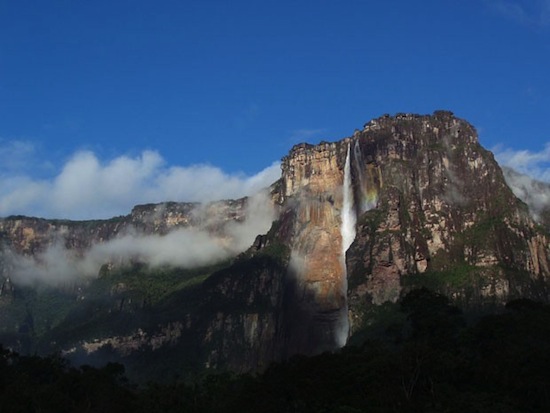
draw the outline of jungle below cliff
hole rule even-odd
[[[262,373],[257,375],[226,373],[194,377],[191,382],[175,378],[164,383],[151,383],[137,387],[125,378],[123,365],[112,363],[100,368],[87,366],[73,367],[60,357],[22,356],[6,350],[0,350],[0,410],[14,412],[24,411],[157,412],[319,412],[461,412],[467,411],[486,412],[546,412],[550,407],[548,394],[550,363],[550,307],[527,300],[509,302],[502,314],[483,317],[468,326],[459,308],[450,305],[447,298],[424,289],[412,291],[398,301],[399,318],[377,339],[370,339],[357,346],[349,346],[335,353],[325,353],[313,357],[295,356],[282,363],[275,363]]]

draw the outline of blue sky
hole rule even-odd
[[[548,169],[550,132],[550,0],[364,1],[170,1],[0,0],[0,215],[23,214],[77,218],[103,217],[127,213],[133,204],[166,200],[203,200],[244,195],[269,181],[279,173],[276,163],[297,142],[342,139],[374,117],[399,112],[431,113],[437,109],[448,109],[477,126],[483,146],[496,151],[501,161],[542,179],[550,180]]]

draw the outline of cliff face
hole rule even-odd
[[[34,255],[44,251],[57,242],[61,242],[65,248],[81,252],[96,244],[105,242],[129,231],[137,231],[141,234],[146,235],[154,234],[165,235],[172,230],[180,228],[202,228],[214,233],[222,233],[224,225],[228,222],[233,221],[242,222],[245,218],[246,197],[242,199],[215,202],[205,205],[194,203],[179,203],[171,202],[156,204],[139,205],[133,208],[132,212],[128,215],[105,220],[76,221],[60,220],[51,220],[20,216],[16,216],[0,219],[0,233],[1,241],[5,246],[13,249],[17,254]]]
[[[50,220],[17,216],[0,220],[0,342],[22,352],[57,351],[88,356],[104,352],[109,347],[115,352],[107,358],[128,357],[134,352],[151,351],[176,345],[181,341],[199,343],[209,328],[203,326],[218,315],[207,309],[198,311],[208,300],[197,299],[201,294],[195,289],[208,275],[226,265],[228,260],[247,248],[257,234],[268,230],[273,218],[273,205],[267,196],[260,195],[250,198],[215,202],[203,205],[186,203],[167,203],[136,206],[129,215],[106,220],[82,221]],[[184,296],[181,300],[195,303],[190,307],[171,300],[182,291]]]
[[[241,371],[264,369],[270,362],[298,353],[311,354],[342,347],[350,335],[369,324],[369,310],[388,301],[394,302],[406,291],[424,285],[446,294],[465,309],[485,311],[518,296],[548,301],[550,271],[548,238],[544,227],[533,220],[526,205],[513,195],[491,153],[480,147],[474,127],[446,111],[427,116],[402,114],[382,117],[366,124],[364,129],[338,142],[296,145],[282,161],[282,178],[272,186],[271,200],[279,212],[271,228],[249,222],[259,235],[248,250],[219,267],[193,270],[167,270],[159,275],[135,269],[106,268],[89,290],[104,294],[94,302],[92,292],[79,293],[80,300],[46,337],[66,350],[95,354],[106,348],[126,359],[144,360],[144,352],[161,350],[188,362],[202,367],[225,368]],[[231,223],[250,221],[248,200],[218,202],[204,206],[170,203],[135,207],[130,215],[105,221],[83,222],[50,221],[18,217],[0,220],[0,231],[7,246],[20,254],[34,255],[61,240],[66,248],[84,253],[87,248],[116,238],[131,229],[142,234],[166,235],[179,228],[200,228],[226,244],[231,237]],[[76,327],[73,315],[84,304],[97,318]],[[0,296],[5,304],[13,300],[13,285],[3,283]],[[61,331],[71,339],[59,340]],[[100,337],[90,332],[102,330]],[[108,295],[107,305],[101,297]]]
[[[547,280],[549,276],[547,236],[531,219],[525,204],[515,197],[504,181],[503,174],[491,154],[479,145],[475,130],[466,122],[458,119],[447,112],[440,112],[431,117],[403,116],[394,118],[383,118],[371,123],[356,137],[361,153],[370,157],[369,161],[380,169],[383,183],[380,187],[377,208],[361,216],[356,240],[348,253],[348,264],[350,275],[350,300],[354,309],[362,301],[379,304],[388,299],[395,300],[406,286],[434,280],[437,287],[465,306],[478,306],[505,301],[520,296],[548,300]]]
[[[347,291],[352,332],[365,325],[364,314],[367,307],[397,300],[403,292],[416,286],[426,285],[450,295],[458,303],[471,309],[481,309],[520,296],[547,300],[549,271],[548,240],[545,232],[532,219],[525,204],[513,195],[491,153],[480,147],[475,129],[449,112],[437,112],[431,116],[401,114],[394,117],[386,116],[372,121],[351,137],[338,142],[296,146],[283,161],[281,198],[285,207],[294,210],[293,231],[287,242],[292,251],[290,268],[297,280],[300,313],[305,313],[309,337],[315,337],[316,348],[329,348],[342,342],[341,335],[347,328],[345,291]],[[353,225],[353,242],[348,250],[343,243],[350,219]],[[347,250],[344,267],[341,259],[343,248]],[[345,192],[353,194],[346,207]]]
[[[293,148],[291,152],[282,162],[282,189],[281,198],[285,207],[292,211],[292,222],[287,224],[291,229],[288,239],[284,240],[291,250],[289,273],[293,283],[295,321],[290,327],[291,345],[294,351],[307,353],[335,348],[345,343],[347,332],[346,297],[346,271],[343,258],[342,213],[344,205],[343,183],[346,154],[346,145],[341,143],[323,143],[317,146],[300,145]]]

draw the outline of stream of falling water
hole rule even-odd
[[[347,250],[355,239],[356,233],[356,215],[354,201],[354,196],[351,177],[351,167],[350,146],[348,146],[344,172],[343,195],[342,222],[341,226],[342,242],[342,254],[344,258]]]
[[[356,233],[356,220],[357,220],[354,202],[354,196],[351,175],[351,168],[350,145],[348,145],[344,171],[343,196],[343,202],[341,224],[342,250],[343,282],[342,291],[344,295],[346,303],[342,310],[341,319],[337,338],[339,346],[344,346],[347,340],[349,329],[348,311],[347,302],[347,281],[346,252],[355,239]]]

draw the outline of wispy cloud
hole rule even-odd
[[[275,209],[266,191],[258,193],[250,198],[244,210],[244,220],[225,222],[223,216],[210,217],[216,221],[217,233],[212,233],[203,227],[181,228],[172,231],[165,235],[140,233],[130,227],[127,232],[109,241],[94,244],[88,249],[79,253],[71,249],[67,249],[63,241],[63,234],[59,233],[59,241],[33,256],[20,255],[11,250],[2,251],[2,258],[9,262],[12,269],[11,275],[16,282],[26,284],[38,282],[54,285],[77,281],[82,277],[96,277],[102,265],[108,262],[125,265],[131,262],[142,262],[154,267],[167,265],[191,268],[219,261],[235,255],[247,249],[252,243],[257,235],[268,231],[275,217]]]
[[[508,184],[516,196],[522,200],[528,205],[533,216],[538,219],[541,212],[550,207],[550,185],[543,182],[550,182],[550,142],[544,148],[537,152],[526,150],[517,150],[499,147],[493,149],[496,159],[503,168],[504,176]]]
[[[82,151],[74,154],[51,179],[38,179],[22,172],[20,168],[0,168],[0,216],[17,214],[47,217],[79,219],[104,218],[125,214],[136,204],[169,201],[193,201],[204,202],[222,199],[237,198],[248,195],[268,186],[280,177],[280,166],[276,162],[254,175],[247,175],[240,173],[227,173],[214,165],[169,166],[159,153],[154,151],[143,151],[138,157],[121,156],[107,160],[101,160],[94,152]],[[0,151],[0,164],[8,162],[12,153],[19,151],[24,153],[26,149],[15,144],[13,150]],[[31,158],[22,156],[25,161],[31,162]]]
[[[528,150],[517,150],[508,148],[498,147],[493,148],[493,151],[498,162],[503,166],[509,167],[519,172],[530,176],[538,180],[550,182],[550,143],[547,143],[540,151],[536,152]]]
[[[541,213],[550,207],[550,185],[534,179],[524,174],[519,173],[509,168],[504,167],[503,171],[505,179],[515,195],[527,204],[534,218],[538,220]]]
[[[545,27],[550,26],[550,0],[486,0],[486,3],[494,10],[498,13],[521,24],[533,27]]]

